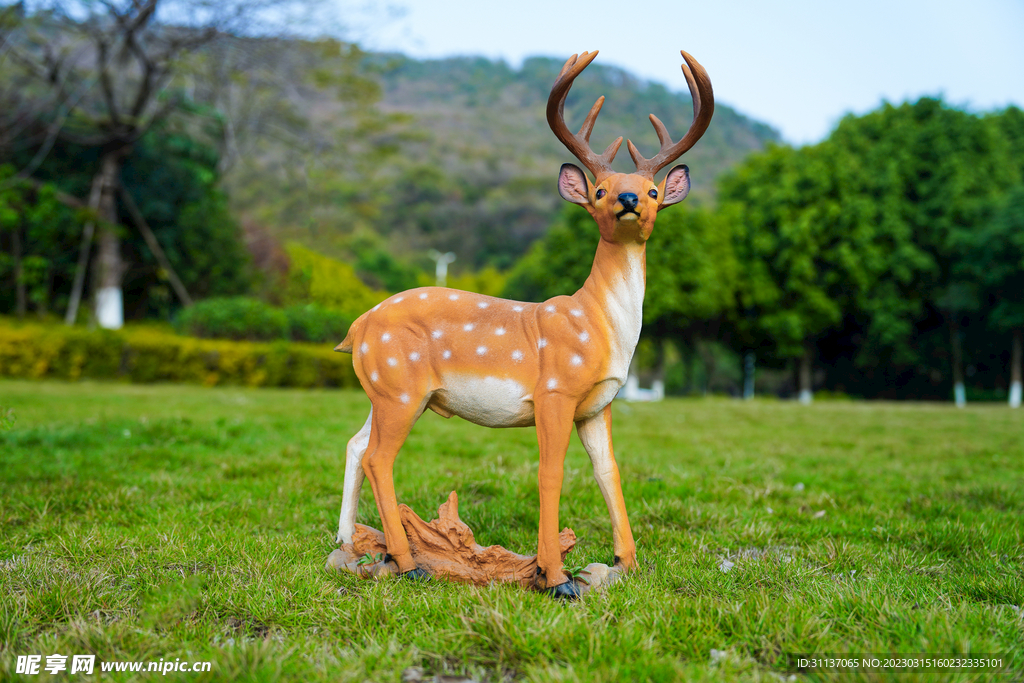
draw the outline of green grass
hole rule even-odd
[[[599,681],[770,680],[789,675],[784,653],[1003,653],[1014,656],[1012,681],[1024,676],[1020,651],[1024,636],[1024,413],[1003,407],[824,402],[808,407],[774,401],[682,400],[615,406],[615,438],[641,570],[603,593],[571,605],[507,586],[476,588],[440,582],[368,581],[324,571],[338,522],[345,442],[364,422],[369,403],[357,392],[0,381],[0,408],[13,408],[16,424],[0,436],[0,679],[14,678],[16,654],[96,654],[100,660],[211,660],[214,674],[168,674],[167,680],[399,681],[408,667],[481,680]],[[395,466],[398,497],[429,520],[452,489],[459,491],[461,515],[482,542],[534,553],[537,521],[536,442],[533,430],[490,430],[428,414],[418,424]],[[610,522],[581,445],[575,439],[567,457],[560,521],[581,537],[570,564],[612,560]],[[360,521],[380,528],[368,485],[360,505]],[[995,674],[944,674],[940,680],[1008,680]],[[860,680],[908,680],[906,675],[871,673]]]

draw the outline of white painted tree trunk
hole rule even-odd
[[[754,352],[749,352],[745,355],[744,362],[744,376],[743,399],[748,400],[753,399],[755,395],[755,374],[756,358]]]
[[[953,313],[949,313],[949,320],[950,340],[952,351],[952,372],[954,383],[954,398],[956,407],[961,408],[965,407],[966,403],[965,385],[964,382],[961,340],[958,326],[953,317]]]
[[[101,196],[99,206],[99,216],[101,220],[99,228],[99,243],[96,258],[96,306],[95,313],[98,325],[107,329],[120,329],[123,325],[124,316],[123,311],[122,279],[126,269],[121,253],[121,245],[117,227],[118,223],[115,196],[120,180],[121,157],[119,153],[107,153],[101,161],[101,172],[103,176]]]
[[[806,344],[804,354],[800,357],[799,376],[799,402],[804,405],[810,405],[813,401],[812,376],[812,352],[811,345]]]
[[[664,383],[663,380],[657,379],[652,381],[652,390],[651,388],[653,399],[651,399],[655,401],[659,401],[663,399],[665,395]]]
[[[1009,398],[1009,406],[1012,408],[1020,408],[1022,401],[1022,393],[1024,381],[1024,367],[1024,330],[1019,329],[1014,330],[1011,354],[1011,382]]]
[[[961,408],[965,407],[966,401],[965,386],[963,382],[956,382],[954,386],[954,398],[956,407]]]
[[[122,289],[118,286],[109,286],[101,288],[97,293],[96,304],[96,316],[99,326],[106,329],[120,329],[124,325]]]

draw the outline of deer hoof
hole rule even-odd
[[[583,597],[575,581],[570,580],[566,582],[546,589],[543,591],[551,597],[561,600],[577,600]]]
[[[417,567],[407,572],[402,573],[400,577],[407,580],[422,581],[426,581],[432,578],[431,574],[422,569]]]

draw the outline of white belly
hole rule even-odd
[[[446,411],[476,424],[489,427],[513,427],[530,426],[535,424],[533,396],[529,391],[515,380],[456,374],[442,377],[443,388],[437,391],[431,399],[431,403]]]

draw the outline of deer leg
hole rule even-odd
[[[365,476],[362,466],[362,461],[369,443],[373,413],[372,408],[363,427],[349,441],[347,446],[342,505],[340,515],[337,543],[351,543],[361,489]]]
[[[540,512],[539,519],[538,568],[539,575],[538,585],[549,590],[557,597],[579,597],[572,583],[559,590],[559,586],[567,582],[568,578],[563,572],[558,531],[559,521],[559,502],[564,472],[564,461],[571,433],[575,403],[570,399],[553,393],[536,399],[535,410],[540,459],[538,475]]]
[[[629,523],[621,487],[619,471],[614,457],[611,434],[611,405],[609,404],[601,413],[577,423],[578,434],[592,462],[595,477],[607,505],[613,526],[614,564],[624,569],[632,569],[636,563],[635,545]]]
[[[371,415],[371,427],[369,440],[362,466],[370,482],[382,524],[388,553],[398,566],[401,574],[418,571],[411,555],[409,543],[400,518],[393,480],[393,466],[398,453],[417,418],[422,411],[422,407],[390,403],[386,405],[374,405]]]

